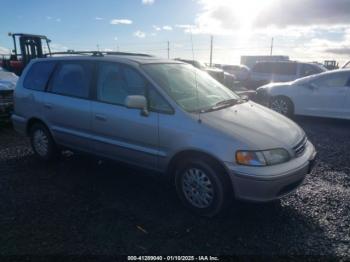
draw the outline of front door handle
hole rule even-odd
[[[104,115],[96,114],[95,117],[97,120],[102,121],[106,121],[107,119]]]

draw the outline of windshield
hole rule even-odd
[[[148,64],[143,66],[144,70],[180,107],[189,112],[204,111],[212,109],[218,109],[232,104],[224,102],[227,101],[233,102],[240,100],[238,96],[218,82],[206,73],[193,67],[193,66],[185,64]]]

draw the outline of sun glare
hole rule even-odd
[[[264,8],[268,8],[268,6],[272,4],[274,0],[241,0],[232,6],[232,11],[239,23],[239,28],[237,33],[238,33],[240,37],[246,40],[251,34],[255,20],[259,14]]]

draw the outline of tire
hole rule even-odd
[[[278,97],[273,97],[270,101],[269,105],[270,109],[271,109],[285,116],[289,117],[293,117],[294,113],[294,107],[293,103],[289,98],[281,96],[276,96]]]
[[[46,126],[40,123],[35,123],[30,129],[30,139],[32,148],[36,156],[45,161],[50,161],[56,158],[57,157],[57,153],[58,151],[55,143],[49,131]]]
[[[175,175],[175,182],[177,194],[185,206],[195,213],[203,216],[212,217],[222,212],[228,206],[232,199],[232,189],[229,178],[225,176],[225,172],[210,161],[210,159],[202,158],[196,158],[182,163],[176,168]]]

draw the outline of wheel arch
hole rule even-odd
[[[38,123],[44,125],[47,129],[51,133],[50,129],[48,127],[45,123],[44,121],[39,118],[35,117],[32,118],[31,118],[27,121],[26,128],[26,133],[28,136],[30,132],[30,128],[31,129],[33,125]]]
[[[188,150],[183,150],[179,152],[178,152],[171,158],[167,167],[167,172],[166,172],[171,180],[174,181],[175,171],[178,164],[187,159],[194,158],[202,158],[208,161],[223,172],[223,175],[229,184],[233,192],[233,187],[232,182],[229,176],[229,171],[225,165],[218,159],[214,156],[206,152],[198,150],[192,149],[186,149]]]

